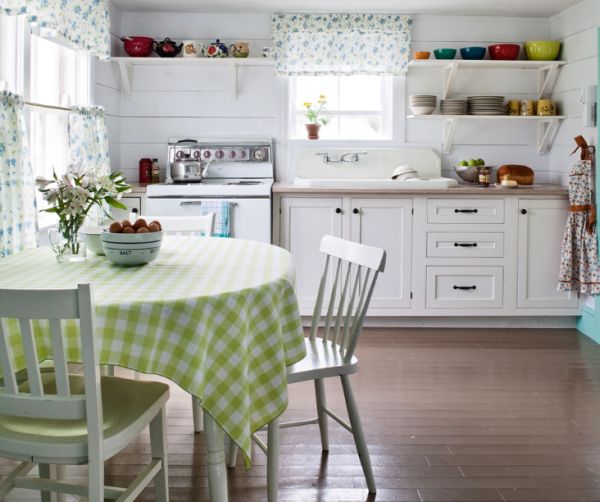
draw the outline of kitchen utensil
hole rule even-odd
[[[175,161],[170,164],[170,176],[172,180],[177,182],[188,181],[199,181],[204,178],[209,165],[210,161],[190,159],[183,159]]]
[[[498,168],[496,175],[498,184],[507,178],[516,181],[520,185],[533,185],[534,181],[534,170],[525,165],[503,165]]]
[[[204,56],[205,52],[204,45],[200,42],[196,40],[183,40],[183,46],[182,57],[187,58],[192,58]]]
[[[435,49],[433,52],[436,59],[448,60],[453,59],[455,58],[457,51],[456,49],[450,48],[443,48],[439,49]]]
[[[516,44],[494,44],[487,47],[491,59],[496,60],[517,60],[520,50],[520,45]]]
[[[412,106],[411,109],[414,115],[431,115],[435,109],[435,107],[433,106]]]
[[[208,57],[227,57],[229,53],[228,47],[224,44],[217,38],[216,41],[209,45],[206,52]]]
[[[479,183],[479,173],[480,169],[484,168],[491,169],[491,166],[464,166],[456,165],[452,167],[460,179],[468,183],[477,184]]]
[[[557,41],[545,40],[547,41],[528,41],[524,43],[524,49],[527,60],[540,60],[549,61],[554,60],[557,58],[560,51],[561,43]]]
[[[132,57],[146,57],[152,54],[154,39],[149,37],[141,36],[133,36],[129,37],[124,37],[119,40],[124,41],[124,49],[127,54]]]
[[[430,52],[428,51],[415,51],[413,54],[413,59],[418,60],[425,60],[429,59],[430,55]]]
[[[536,101],[534,100],[525,100],[521,101],[521,115],[524,116],[532,116],[536,114]]]
[[[445,115],[463,115],[467,114],[468,110],[467,100],[455,99],[440,100],[440,105],[441,113]]]
[[[230,54],[234,57],[239,58],[247,58],[249,55],[249,44],[246,42],[236,42],[230,45],[229,50]]]
[[[555,104],[552,100],[546,99],[540,99],[537,104],[537,116],[552,116],[556,115],[556,108]]]
[[[102,247],[107,258],[116,265],[125,266],[134,266],[146,264],[152,261],[158,257],[161,245],[163,233],[162,231],[145,233],[111,233],[105,229],[101,234]]]
[[[163,40],[159,42],[154,41],[152,44],[153,49],[160,57],[164,57],[171,58],[176,57],[181,51],[183,47],[183,43],[178,45],[168,37]]]
[[[515,116],[519,116],[521,112],[521,101],[519,100],[509,100],[506,106],[506,112],[508,115]]]
[[[88,227],[83,227],[78,231],[83,237],[86,244],[87,249],[98,255],[104,255],[104,251],[102,245],[101,234],[106,228],[106,226],[90,226]]]
[[[467,98],[469,110],[469,114],[474,115],[505,115],[506,113],[504,105],[504,96],[470,96]]]
[[[460,48],[460,53],[463,60],[479,60],[483,59],[486,53],[486,47],[477,47],[475,46],[473,47]]]
[[[411,179],[416,179],[420,178],[416,169],[409,165],[403,165],[395,168],[392,174],[392,179],[400,181]]]

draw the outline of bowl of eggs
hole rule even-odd
[[[149,263],[158,257],[161,245],[163,233],[160,222],[154,220],[148,224],[143,218],[139,218],[133,224],[127,220],[113,222],[108,229],[103,230],[101,236],[104,253],[111,262],[120,266],[137,266]]]

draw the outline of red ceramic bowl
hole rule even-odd
[[[120,39],[124,42],[124,47],[125,51],[129,56],[134,57],[145,57],[149,56],[152,52],[152,45],[154,41],[151,37],[137,36],[133,36],[131,37],[125,37]]]
[[[491,59],[496,60],[517,60],[520,50],[520,44],[495,44],[488,46],[488,51]]]

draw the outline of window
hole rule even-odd
[[[375,140],[387,140],[392,138],[392,114],[393,106],[392,99],[393,77],[357,75],[353,76],[307,76],[295,77],[290,80],[290,136],[294,138],[306,138],[305,122],[306,124],[304,102],[314,102],[322,94],[327,97],[327,107],[323,114],[329,121],[326,127],[321,128],[320,137],[324,139]]]

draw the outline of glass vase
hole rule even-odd
[[[61,263],[80,262],[86,260],[86,250],[85,235],[79,235],[80,225],[74,225],[59,225],[59,227],[50,229],[48,235],[49,241],[52,248],[56,255],[57,261]]]

